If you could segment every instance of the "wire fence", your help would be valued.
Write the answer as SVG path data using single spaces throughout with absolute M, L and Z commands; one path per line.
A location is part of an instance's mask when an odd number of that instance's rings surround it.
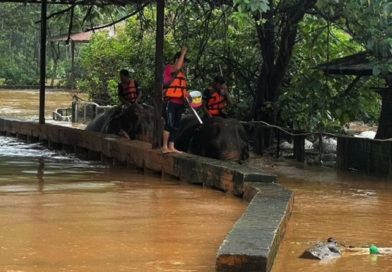
M 310 158 L 313 164 L 323 164 L 323 158 L 328 157 L 336 162 L 337 157 L 338 141 L 343 138 L 347 140 L 354 139 L 358 140 L 359 137 L 340 133 L 333 133 L 320 131 L 316 132 L 309 132 L 289 129 L 277 125 L 273 125 L 263 121 L 241 121 L 248 133 L 250 145 L 255 153 L 260 155 L 269 154 L 277 158 L 284 156 L 291 157 L 298 161 L 303 162 Z M 76 123 L 88 123 L 99 115 L 113 108 L 113 106 L 102 106 L 96 103 L 83 100 L 76 97 L 71 108 L 60 108 L 53 112 L 53 119 L 60 121 L 70 121 Z M 372 141 L 381 143 L 386 142 L 392 143 L 392 139 L 366 139 Z
M 329 160 L 330 164 L 336 163 L 338 152 L 338 145 L 339 139 L 353 139 L 357 140 L 361 137 L 338 133 L 322 132 L 323 131 L 316 132 L 296 131 L 285 128 L 262 121 L 243 121 L 242 123 L 248 132 L 250 142 L 254 152 L 261 155 L 268 154 L 278 158 L 285 156 L 291 157 L 298 161 L 303 162 L 308 160 L 315 164 L 320 164 L 318 165 L 329 164 L 324 159 Z M 368 138 L 367 140 L 378 142 L 392 142 L 392 139 L 374 139 Z M 313 145 L 309 148 L 309 142 Z M 311 139 L 312 143 L 308 140 Z
M 113 108 L 113 106 L 102 106 L 96 103 L 92 102 L 82 102 L 76 101 L 72 103 L 72 122 L 79 123 L 87 123 L 89 122 L 99 115 Z

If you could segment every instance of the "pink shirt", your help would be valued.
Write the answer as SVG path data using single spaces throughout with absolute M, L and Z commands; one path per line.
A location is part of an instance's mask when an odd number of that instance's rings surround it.
M 164 83 L 166 86 L 169 82 L 173 80 L 173 72 L 175 72 L 172 65 L 171 64 L 167 64 L 164 70 Z M 170 98 L 169 101 L 174 103 L 177 104 L 184 104 L 184 102 L 182 98 Z

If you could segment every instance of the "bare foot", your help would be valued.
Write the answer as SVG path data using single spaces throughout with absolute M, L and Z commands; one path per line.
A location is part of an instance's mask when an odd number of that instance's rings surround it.
M 161 148 L 161 150 L 162 154 L 166 154 L 174 152 L 175 151 L 170 150 L 172 149 L 165 148 Z
M 178 150 L 174 148 L 170 149 L 171 151 L 171 152 L 179 154 L 183 154 L 183 152 Z

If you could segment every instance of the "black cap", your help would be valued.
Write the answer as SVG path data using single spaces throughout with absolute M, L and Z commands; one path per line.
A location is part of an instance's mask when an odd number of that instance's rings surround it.
M 221 84 L 225 84 L 226 82 L 224 78 L 222 76 L 218 75 L 219 76 L 215 76 L 214 81 L 215 82 Z
M 181 56 L 181 52 L 177 52 L 174 56 L 173 61 L 175 61 Z M 185 55 L 184 61 L 189 63 L 190 61 Z

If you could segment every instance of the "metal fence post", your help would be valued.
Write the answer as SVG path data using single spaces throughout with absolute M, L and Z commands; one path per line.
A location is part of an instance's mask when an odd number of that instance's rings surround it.
M 304 135 L 300 133 L 304 133 L 302 131 L 298 132 L 295 132 L 301 135 L 294 135 L 294 159 L 295 159 L 300 162 L 304 162 L 305 160 L 305 135 Z
M 263 126 L 261 125 L 256 125 L 255 128 L 255 153 L 261 155 L 263 155 L 264 151 L 264 134 L 265 130 Z
M 322 138 L 323 134 L 321 133 L 319 133 L 318 137 L 319 135 L 319 164 L 322 165 L 322 161 L 323 147 L 323 136 Z

